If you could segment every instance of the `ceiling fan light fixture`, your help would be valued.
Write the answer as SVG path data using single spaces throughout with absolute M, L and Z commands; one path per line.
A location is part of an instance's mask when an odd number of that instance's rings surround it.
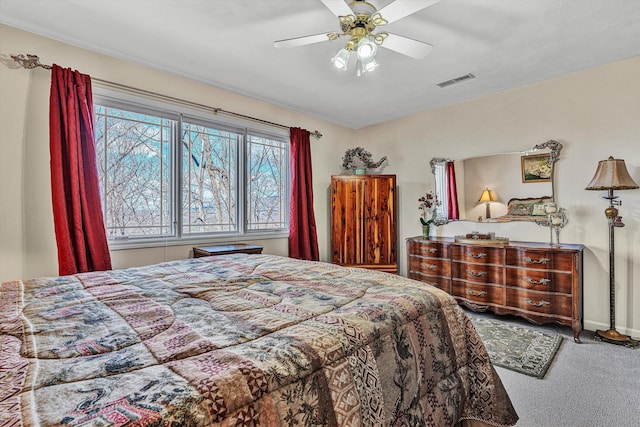
M 362 72 L 370 72 L 375 70 L 378 66 L 379 65 L 376 61 L 374 57 L 370 57 L 370 58 L 362 60 L 361 63 L 362 68 Z
M 360 61 L 366 60 L 375 56 L 377 48 L 376 44 L 367 37 L 362 37 L 358 42 L 356 52 L 357 50 L 358 59 L 362 60 Z
M 343 70 L 343 71 L 347 69 L 348 63 L 351 55 L 350 51 L 345 48 L 341 48 L 337 53 L 331 60 L 331 61 L 336 68 Z

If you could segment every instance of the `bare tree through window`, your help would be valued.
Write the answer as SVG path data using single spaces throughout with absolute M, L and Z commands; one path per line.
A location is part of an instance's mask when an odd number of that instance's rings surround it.
M 196 236 L 219 233 L 237 233 L 267 230 L 286 230 L 288 203 L 288 143 L 282 138 L 271 137 L 240 129 L 236 131 L 214 125 L 205 125 L 117 108 L 95 105 L 95 137 L 104 214 L 108 236 L 113 239 Z M 239 224 L 240 214 L 245 219 L 244 224 Z

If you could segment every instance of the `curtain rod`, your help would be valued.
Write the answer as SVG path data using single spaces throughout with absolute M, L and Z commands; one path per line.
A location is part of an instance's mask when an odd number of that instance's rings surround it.
M 152 96 L 180 104 L 212 110 L 214 114 L 224 114 L 282 128 L 289 129 L 289 126 L 284 125 L 268 121 L 242 114 L 229 111 L 219 108 L 184 100 L 170 96 L 157 93 L 97 78 L 91 77 L 91 79 L 106 85 L 137 92 L 138 93 Z M 38 56 L 29 54 L 26 55 L 20 54 L 18 55 L 11 55 L 12 59 L 21 66 L 26 69 L 42 68 L 48 70 L 52 69 L 52 65 L 42 64 Z M 319 131 L 315 130 L 309 134 L 319 139 L 323 136 Z

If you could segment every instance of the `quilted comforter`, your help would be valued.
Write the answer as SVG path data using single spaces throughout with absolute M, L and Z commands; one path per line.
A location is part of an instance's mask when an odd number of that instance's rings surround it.
M 453 426 L 465 420 L 477 420 L 493 426 L 514 425 L 518 418 L 470 320 L 449 295 L 437 289 L 395 275 L 266 255 L 230 255 L 169 262 L 151 266 L 3 283 L 0 289 L 0 425 L 62 426 L 210 426 Z

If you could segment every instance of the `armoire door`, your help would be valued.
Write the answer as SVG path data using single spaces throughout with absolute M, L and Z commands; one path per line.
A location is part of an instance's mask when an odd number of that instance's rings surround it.
M 367 204 L 365 210 L 365 225 L 366 245 L 365 264 L 397 265 L 396 239 L 395 176 L 391 175 L 370 176 L 367 188 Z
M 332 177 L 331 191 L 332 203 L 331 222 L 332 262 L 341 265 L 365 264 L 365 247 L 366 243 L 365 228 L 366 189 L 368 180 L 366 176 L 348 176 Z

